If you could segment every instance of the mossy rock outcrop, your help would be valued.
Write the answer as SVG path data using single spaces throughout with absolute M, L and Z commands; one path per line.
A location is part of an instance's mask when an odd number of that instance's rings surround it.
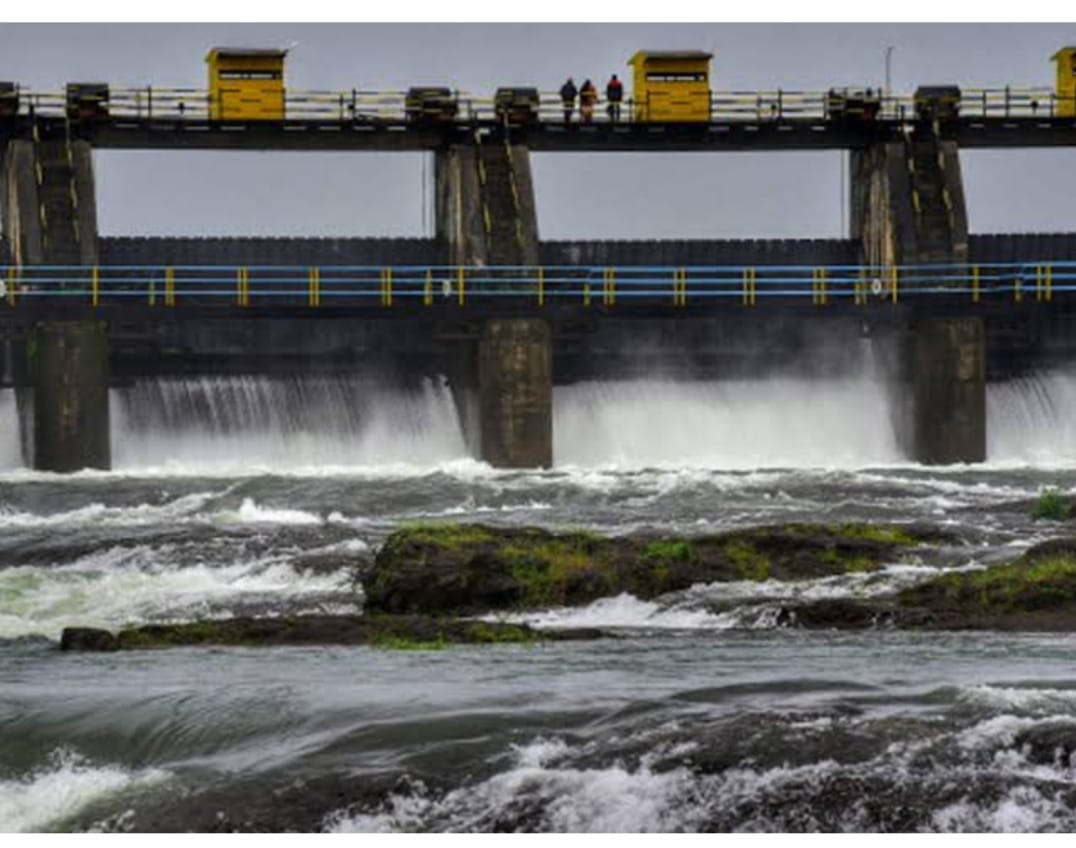
M 982 570 L 947 573 L 901 592 L 898 598 L 901 609 L 928 611 L 933 625 L 945 629 L 981 629 L 1076 630 L 1076 539 L 1056 539 L 1037 545 L 1012 562 Z
M 1076 539 L 1066 538 L 1048 541 L 1029 549 L 1024 555 L 1010 562 L 983 569 L 948 572 L 906 589 L 891 597 L 871 600 L 837 599 L 791 605 L 781 610 L 778 620 L 781 625 L 811 629 L 866 629 L 880 627 L 939 630 L 983 630 L 1076 632 Z
M 872 569 L 907 556 L 909 549 L 923 543 L 950 543 L 954 538 L 936 529 L 910 526 L 850 524 L 838 525 L 792 524 L 735 531 L 716 535 L 686 538 L 644 536 L 608 537 L 588 532 L 555 533 L 535 528 L 496 528 L 472 523 L 409 526 L 393 533 L 361 576 L 368 610 L 391 613 L 473 614 L 479 612 L 579 605 L 626 592 L 644 600 L 699 583 L 745 580 L 798 580 Z
M 153 649 L 186 646 L 367 645 L 384 648 L 411 650 L 437 649 L 458 644 L 487 644 L 532 643 L 544 640 L 575 640 L 600 638 L 605 635 L 602 631 L 586 628 L 540 632 L 526 625 L 409 615 L 397 616 L 342 616 L 313 615 L 276 618 L 256 618 L 242 617 L 174 624 L 149 625 L 121 630 L 117 633 L 95 628 L 68 628 L 63 631 L 60 646 L 63 651 L 107 651 Z

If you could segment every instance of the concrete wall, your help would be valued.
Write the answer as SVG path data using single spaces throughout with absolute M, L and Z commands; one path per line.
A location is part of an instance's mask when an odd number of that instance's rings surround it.
M 481 457 L 495 467 L 524 468 L 551 466 L 553 457 L 552 434 L 552 340 L 548 323 L 541 320 L 489 320 L 484 325 L 478 348 L 478 391 L 481 426 Z
M 374 265 L 437 264 L 443 261 L 436 240 L 424 238 L 394 238 L 216 237 L 104 237 L 99 240 L 102 264 L 125 265 L 297 265 L 302 266 L 325 265 Z
M 859 262 L 879 267 L 902 264 L 964 262 L 968 256 L 968 233 L 966 208 L 958 150 L 955 142 L 941 141 L 926 133 L 918 131 L 905 142 L 887 142 L 850 152 L 850 236 L 859 246 Z M 946 192 L 952 205 L 942 202 Z
M 101 322 L 43 322 L 36 330 L 31 342 L 31 368 L 33 372 L 33 467 L 38 470 L 69 472 L 87 468 L 107 469 L 111 467 L 110 449 L 107 328 Z
M 473 146 L 456 146 L 435 153 L 435 233 L 447 265 L 488 265 L 476 155 Z

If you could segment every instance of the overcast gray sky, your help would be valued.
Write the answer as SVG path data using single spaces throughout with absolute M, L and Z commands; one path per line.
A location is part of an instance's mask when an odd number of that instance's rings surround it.
M 893 45 L 892 86 L 909 94 L 918 84 L 952 82 L 966 86 L 1053 85 L 1052 52 L 1076 41 L 1076 25 L 748 24 L 527 25 L 247 24 L 48 25 L 0 24 L 0 77 L 37 90 L 60 90 L 66 81 L 101 80 L 116 85 L 205 86 L 204 54 L 212 46 L 290 46 L 286 84 L 297 89 L 405 88 L 416 84 L 442 84 L 482 93 L 510 84 L 556 88 L 567 74 L 601 83 L 639 48 L 699 48 L 713 51 L 713 87 L 720 89 L 824 89 L 834 85 L 881 85 L 886 46 Z M 422 235 L 426 157 L 420 154 L 177 153 L 107 152 L 97 154 L 99 222 L 103 234 Z M 542 238 L 659 237 L 825 237 L 841 235 L 840 153 L 804 154 L 544 154 L 533 157 Z M 1027 152 L 975 152 L 962 155 L 972 231 L 1076 230 L 1070 211 L 1076 185 L 1076 149 Z

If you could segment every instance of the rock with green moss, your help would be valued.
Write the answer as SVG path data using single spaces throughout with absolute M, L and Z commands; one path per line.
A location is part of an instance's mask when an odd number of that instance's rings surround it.
M 699 583 L 745 580 L 797 580 L 872 569 L 907 556 L 910 549 L 923 543 L 952 543 L 952 537 L 931 527 L 853 524 L 828 525 L 796 524 L 748 529 L 701 537 L 605 536 L 591 532 L 556 533 L 536 528 L 499 528 L 466 524 L 425 524 L 403 528 L 392 534 L 361 576 L 368 610 L 392 613 L 472 614 L 477 612 L 578 605 L 626 592 L 644 600 Z
M 603 631 L 585 628 L 542 632 L 521 624 L 467 620 L 414 615 L 392 616 L 381 615 L 345 616 L 312 615 L 271 618 L 239 618 L 141 626 L 115 632 L 92 628 L 66 628 L 61 635 L 61 649 L 75 651 L 105 651 L 155 649 L 183 646 L 362 645 L 401 650 L 438 650 L 452 645 L 530 643 L 546 640 L 570 640 L 602 638 Z

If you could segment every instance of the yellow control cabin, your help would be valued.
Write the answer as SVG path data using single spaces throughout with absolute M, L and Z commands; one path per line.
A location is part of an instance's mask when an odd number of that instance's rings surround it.
M 1076 117 L 1076 47 L 1070 46 L 1061 49 L 1050 58 L 1057 63 L 1057 73 L 1056 94 L 1058 99 L 1055 110 L 1055 114 L 1062 117 Z
M 639 51 L 628 61 L 634 72 L 633 91 L 635 121 L 671 122 L 707 122 L 710 118 L 710 62 L 712 54 L 700 51 Z
M 209 72 L 210 120 L 283 120 L 285 116 L 284 62 L 287 51 L 269 49 L 213 48 L 206 57 Z

